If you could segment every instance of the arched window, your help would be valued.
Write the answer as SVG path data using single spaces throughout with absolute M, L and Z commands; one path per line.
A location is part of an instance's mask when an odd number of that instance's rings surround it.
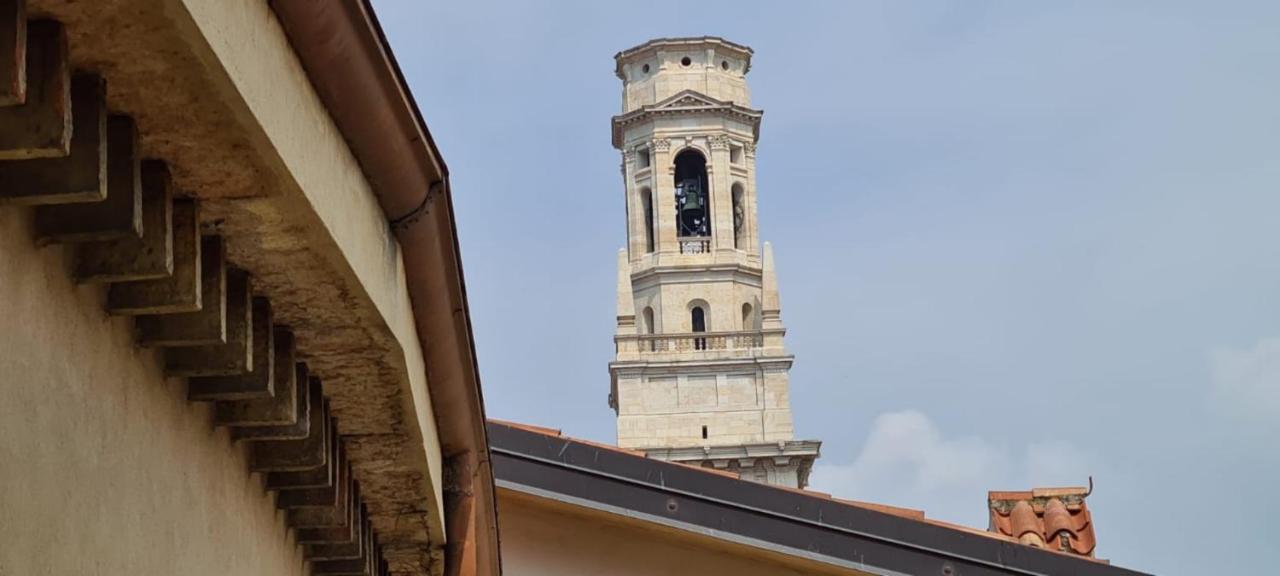
M 652 198 L 652 194 L 649 188 L 643 188 L 639 191 L 642 208 L 642 216 L 644 219 L 644 225 L 643 229 L 646 253 L 652 253 L 655 249 L 654 220 Z
M 706 324 L 705 311 L 702 306 L 695 306 L 691 308 L 691 328 L 693 333 L 702 333 L 706 332 Z M 697 350 L 706 350 L 706 338 L 694 338 L 694 348 Z
M 693 332 L 706 332 L 705 314 L 705 309 L 701 306 L 694 306 L 691 310 L 691 326 Z
M 646 306 L 642 313 L 642 320 L 643 324 L 641 328 L 642 332 L 647 335 L 652 335 L 655 333 L 654 314 L 652 307 Z M 649 351 L 656 351 L 656 340 L 649 338 L 647 346 Z
M 686 149 L 678 154 L 675 159 L 675 170 L 674 179 L 678 237 L 705 237 L 711 235 L 710 217 L 711 213 L 705 157 L 695 149 Z
M 741 183 L 734 183 L 731 189 L 732 193 L 733 226 L 734 234 L 734 247 L 738 249 L 743 249 L 748 241 L 746 234 L 747 228 L 745 220 L 746 216 L 745 207 L 744 189 Z
M 753 306 L 749 303 L 744 303 L 742 306 L 742 330 L 747 331 L 756 330 Z

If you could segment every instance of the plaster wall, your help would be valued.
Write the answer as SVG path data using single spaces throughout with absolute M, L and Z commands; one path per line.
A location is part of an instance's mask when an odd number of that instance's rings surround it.
M 303 576 L 305 562 L 259 476 L 249 474 L 244 451 L 213 425 L 209 407 L 187 401 L 183 380 L 163 378 L 158 354 L 135 347 L 131 320 L 105 314 L 101 286 L 77 286 L 70 276 L 71 252 L 61 247 L 38 249 L 33 245 L 30 210 L 5 207 L 0 218 L 0 352 L 0 574 L 146 574 Z

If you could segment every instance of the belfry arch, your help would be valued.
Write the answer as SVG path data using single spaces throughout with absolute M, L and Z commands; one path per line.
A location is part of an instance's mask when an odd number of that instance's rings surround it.
M 677 237 L 711 237 L 711 205 L 706 166 L 707 162 L 706 157 L 696 149 L 688 148 L 676 155 L 674 162 L 674 181 Z

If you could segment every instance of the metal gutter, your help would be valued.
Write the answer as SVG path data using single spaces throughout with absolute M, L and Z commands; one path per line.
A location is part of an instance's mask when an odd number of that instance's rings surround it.
M 742 543 L 758 542 L 773 550 L 792 550 L 798 556 L 875 574 L 934 574 L 954 576 L 1038 575 L 1137 576 L 1141 573 L 1100 562 L 1049 551 L 848 504 L 814 494 L 758 484 L 559 437 L 550 436 L 492 422 L 488 425 L 496 476 L 501 485 L 529 493 L 554 493 L 601 510 L 625 510 L 635 517 L 662 519 L 664 523 Z
M 367 0 L 316 2 L 309 0 L 270 0 L 270 4 L 314 87 L 361 166 L 399 242 L 417 331 L 426 363 L 428 387 L 441 440 L 444 463 L 445 531 L 444 574 L 463 576 L 500 575 L 500 565 L 493 481 L 488 456 L 484 411 L 447 170 Z

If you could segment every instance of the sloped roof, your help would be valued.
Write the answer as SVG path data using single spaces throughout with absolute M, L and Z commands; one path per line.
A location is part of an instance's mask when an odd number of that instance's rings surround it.
M 754 483 L 720 471 L 648 458 L 636 451 L 562 436 L 560 430 L 489 420 L 489 435 L 497 485 L 607 510 L 625 510 L 628 515 L 742 542 L 756 542 L 806 557 L 875 574 L 952 574 L 970 576 L 1004 574 L 1064 574 L 1122 576 L 1142 574 L 1075 553 L 1024 545 L 1007 533 L 986 531 L 928 519 L 923 511 L 835 498 L 825 493 Z

